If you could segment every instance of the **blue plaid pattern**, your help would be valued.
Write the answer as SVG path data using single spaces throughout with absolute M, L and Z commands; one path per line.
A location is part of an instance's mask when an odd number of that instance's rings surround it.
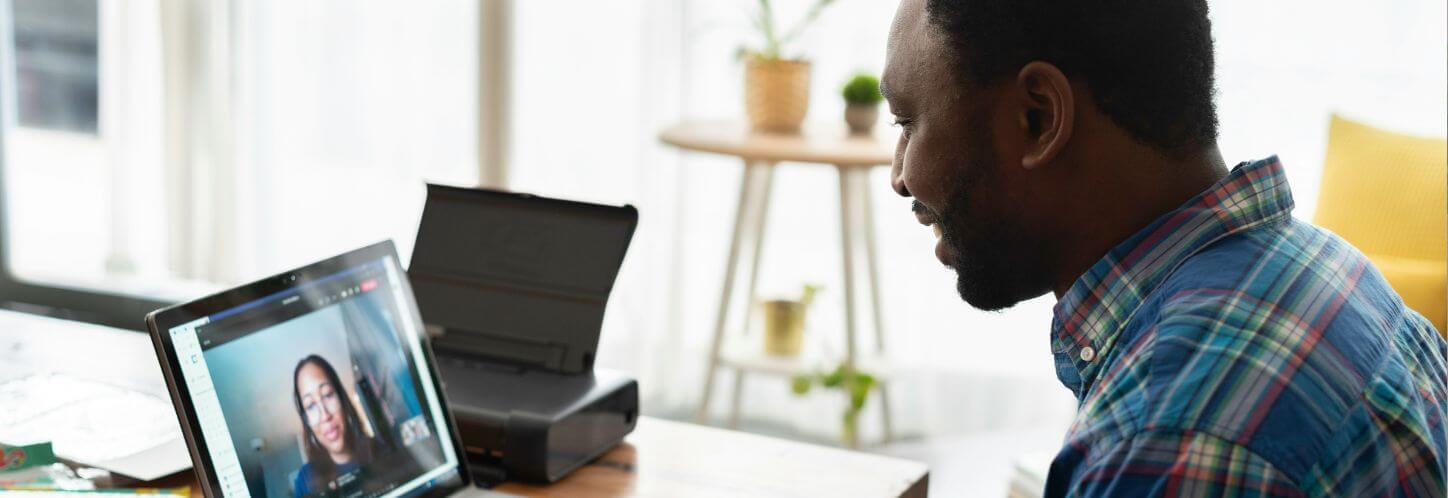
M 1290 217 L 1293 201 L 1279 161 L 1274 157 L 1238 165 L 1224 180 L 1115 247 L 1081 277 L 1056 305 L 1051 337 L 1059 379 L 1079 398 L 1079 413 L 1048 475 L 1046 496 L 1445 496 L 1448 452 L 1443 415 L 1448 411 L 1448 345 L 1425 318 L 1409 309 L 1362 254 L 1336 235 Z

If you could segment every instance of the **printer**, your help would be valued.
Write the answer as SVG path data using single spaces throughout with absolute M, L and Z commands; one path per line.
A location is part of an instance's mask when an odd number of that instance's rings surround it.
M 637 223 L 637 210 L 631 206 L 609 206 L 491 190 L 430 185 L 408 272 L 422 315 L 428 327 L 442 383 L 475 475 L 484 485 L 508 479 L 542 483 L 553 482 L 612 448 L 634 429 L 639 408 L 637 382 L 623 373 L 593 368 L 606 304 Z

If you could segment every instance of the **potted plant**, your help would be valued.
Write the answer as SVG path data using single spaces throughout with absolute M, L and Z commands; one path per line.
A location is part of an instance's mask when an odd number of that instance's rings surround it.
M 883 99 L 879 89 L 879 80 L 874 75 L 862 73 L 851 78 L 842 89 L 842 95 L 846 103 L 845 118 L 850 130 L 851 134 L 860 135 L 869 134 L 878 121 L 878 114 L 879 104 Z
M 802 396 L 806 394 L 816 385 L 826 389 L 839 389 L 848 395 L 848 402 L 842 417 L 842 439 L 847 445 L 857 446 L 857 418 L 863 409 L 869 394 L 878 385 L 875 376 L 859 370 L 847 363 L 842 363 L 830 372 L 818 372 L 795 376 L 792 380 L 792 389 L 795 394 Z
M 757 131 L 781 133 L 798 133 L 808 108 L 810 73 L 810 63 L 804 59 L 787 57 L 784 52 L 792 42 L 819 17 L 823 10 L 836 0 L 816 0 L 803 18 L 789 29 L 782 31 L 778 29 L 770 0 L 758 0 L 759 8 L 753 19 L 753 23 L 760 36 L 758 47 L 741 49 L 745 65 L 745 95 L 746 113 L 752 128 Z

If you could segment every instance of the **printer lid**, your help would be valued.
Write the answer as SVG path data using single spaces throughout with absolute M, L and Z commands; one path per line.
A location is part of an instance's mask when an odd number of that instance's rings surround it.
M 609 206 L 492 190 L 430 185 L 408 272 L 425 323 L 445 330 L 433 343 L 448 351 L 565 373 L 591 372 L 607 301 L 638 220 L 634 206 Z

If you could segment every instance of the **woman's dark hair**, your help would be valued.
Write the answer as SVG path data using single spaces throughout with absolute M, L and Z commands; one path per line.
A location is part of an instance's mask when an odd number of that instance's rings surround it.
M 352 453 L 354 462 L 367 462 L 371 460 L 372 452 L 371 440 L 362 431 L 362 423 L 347 392 L 336 371 L 330 363 L 318 355 L 309 355 L 298 362 L 294 370 L 293 381 L 294 403 L 303 428 L 304 449 L 307 456 L 311 482 L 315 485 L 324 485 L 337 478 L 337 468 L 327 451 L 320 443 L 311 428 L 296 385 L 303 366 L 310 364 L 319 367 L 324 373 L 338 396 L 345 422 L 347 426 L 343 436 L 346 446 Z
M 1217 118 L 1214 102 L 1214 53 L 1206 0 L 927 0 L 927 15 L 933 26 L 945 36 L 954 65 L 966 84 L 985 84 L 1003 77 L 1013 77 L 1028 62 L 1040 60 L 1054 65 L 1069 77 L 1087 84 L 1099 109 L 1138 141 L 1171 155 L 1183 155 L 1217 143 Z

